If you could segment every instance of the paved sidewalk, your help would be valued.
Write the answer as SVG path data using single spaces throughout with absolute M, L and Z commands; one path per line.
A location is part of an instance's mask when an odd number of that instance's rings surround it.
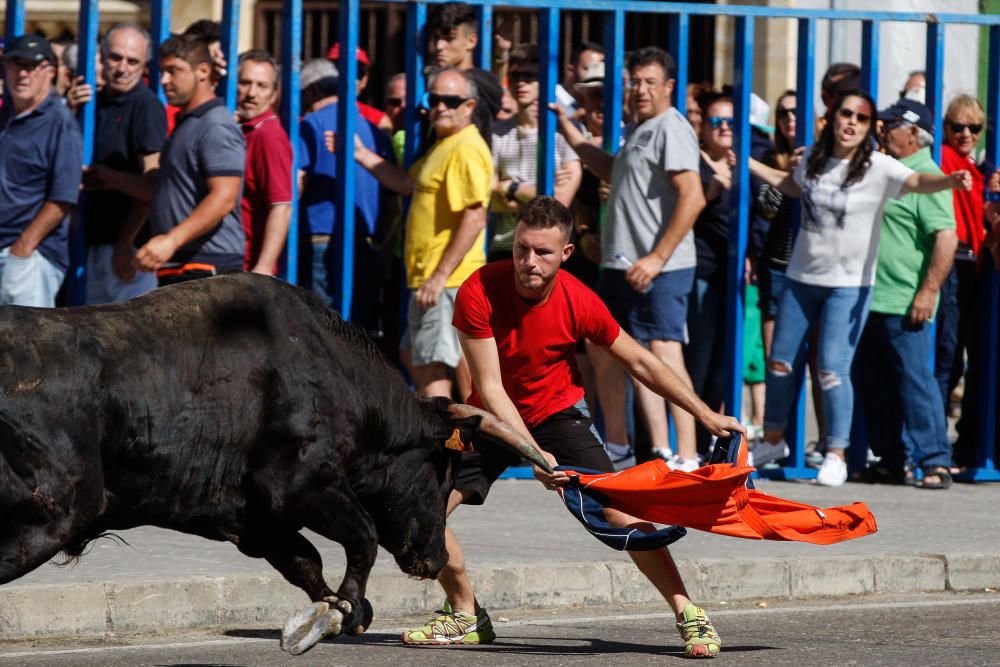
M 671 547 L 694 599 L 714 601 L 779 597 L 999 588 L 1000 580 L 1000 485 L 957 485 L 945 492 L 899 487 L 849 484 L 835 490 L 805 483 L 760 480 L 757 487 L 779 496 L 824 507 L 866 501 L 879 523 L 877 534 L 831 546 L 727 538 L 694 531 Z M 0 589 L 0 640 L 41 636 L 86 635 L 220 625 L 278 624 L 286 614 L 307 603 L 303 594 L 283 581 L 263 560 L 247 558 L 230 545 L 158 529 L 142 528 L 120 533 L 130 546 L 100 539 L 75 567 L 46 566 Z M 505 608 L 655 601 L 656 595 L 623 554 L 601 545 L 571 518 L 555 494 L 543 490 L 535 481 L 498 482 L 484 507 L 463 507 L 451 522 L 465 549 L 468 567 L 484 605 Z M 432 611 L 440 605 L 441 591 L 434 582 L 418 582 L 400 573 L 389 554 L 381 552 L 367 593 L 379 615 Z M 339 546 L 312 535 L 323 556 L 329 583 L 336 588 L 344 560 Z

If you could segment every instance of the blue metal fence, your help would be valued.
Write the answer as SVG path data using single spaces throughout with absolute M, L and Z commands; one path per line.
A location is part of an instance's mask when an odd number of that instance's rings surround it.
M 794 19 L 798 28 L 797 81 L 799 118 L 814 118 L 815 50 L 818 20 L 862 22 L 862 78 L 873 96 L 877 95 L 879 34 L 883 22 L 923 23 L 926 27 L 927 103 L 935 117 L 935 157 L 939 160 L 942 131 L 942 71 L 945 58 L 945 27 L 956 23 L 989 27 L 989 67 L 987 159 L 996 165 L 1000 152 L 997 112 L 1000 108 L 1000 16 L 782 8 L 678 3 L 637 0 L 474 0 L 482 20 L 477 61 L 488 70 L 492 59 L 492 19 L 497 6 L 539 11 L 540 80 L 541 92 L 539 124 L 538 181 L 540 193 L 553 191 L 554 116 L 543 109 L 553 100 L 557 76 L 560 10 L 590 11 L 604 14 L 606 59 L 604 140 L 607 151 L 617 149 L 620 133 L 625 21 L 628 14 L 662 14 L 670 16 L 670 29 L 663 45 L 677 58 L 676 98 L 679 111 L 685 111 L 691 17 L 726 16 L 735 18 L 734 82 L 738 167 L 733 175 L 737 205 L 732 210 L 726 307 L 727 339 L 732 341 L 726 356 L 726 404 L 738 417 L 742 403 L 743 269 L 750 209 L 748 162 L 750 146 L 749 101 L 753 83 L 754 22 L 772 19 Z M 354 178 L 352 142 L 355 120 L 355 87 L 360 0 L 340 0 L 340 80 L 337 143 L 337 201 L 341 219 L 335 241 L 342 258 L 343 312 L 349 313 L 353 294 Z M 987 261 L 982 307 L 985 314 L 979 343 L 982 377 L 979 388 L 977 461 L 968 478 L 978 480 L 1000 480 L 992 454 L 998 437 L 996 420 L 1000 297 L 1000 279 Z M 407 165 L 413 162 L 419 125 L 416 107 L 424 92 L 423 53 L 428 6 L 445 0 L 407 2 L 406 35 L 407 108 L 405 114 L 407 141 L 404 157 Z M 302 42 L 302 0 L 284 0 L 282 7 L 282 116 L 295 150 L 298 146 L 299 110 L 298 74 Z M 220 87 L 229 105 L 234 106 L 239 0 L 225 0 L 223 12 L 223 48 L 231 71 Z M 770 474 L 777 477 L 802 478 L 816 475 L 804 463 L 804 395 L 802 391 L 790 425 L 792 453 L 788 466 Z M 81 57 L 88 83 L 94 83 L 93 54 L 98 0 L 82 0 L 80 17 Z M 152 0 L 151 33 L 156 44 L 168 37 L 170 27 L 171 0 Z M 8 39 L 24 32 L 24 0 L 8 0 L 5 26 Z M 297 224 L 291 224 L 287 253 L 287 279 L 295 282 L 298 259 Z M 93 103 L 82 111 L 87 161 L 92 153 Z M 800 122 L 797 126 L 799 146 L 813 143 L 813 122 Z M 155 58 L 150 66 L 151 86 L 160 92 Z M 72 272 L 83 284 L 82 265 Z M 378 4 L 395 0 L 367 0 Z M 851 448 L 862 457 L 860 446 Z

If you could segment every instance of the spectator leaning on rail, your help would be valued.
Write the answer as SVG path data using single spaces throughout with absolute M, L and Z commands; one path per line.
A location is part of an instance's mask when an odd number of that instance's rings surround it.
M 407 218 L 404 254 L 408 286 L 412 291 L 408 308 L 408 330 L 402 345 L 410 350 L 412 379 L 418 396 L 452 396 L 451 372 L 458 367 L 462 357 L 457 334 L 451 323 L 455 296 L 459 287 L 474 271 L 485 263 L 484 243 L 486 214 L 494 174 L 490 150 L 472 122 L 477 96 L 474 81 L 465 71 L 447 67 L 432 76 L 429 86 L 429 115 L 436 137 L 428 152 L 407 171 L 395 165 L 393 160 L 374 153 L 355 136 L 355 159 L 379 179 L 382 184 L 400 194 L 412 196 Z M 332 148 L 332 135 L 327 145 Z
M 308 96 L 314 111 L 306 115 L 301 124 L 298 163 L 301 197 L 300 222 L 303 228 L 300 265 L 301 284 L 311 287 L 333 310 L 342 311 L 341 265 L 338 245 L 333 237 L 342 219 L 335 199 L 337 174 L 335 156 L 326 150 L 324 134 L 335 130 L 337 122 L 336 69 L 330 61 L 308 61 L 303 68 L 303 107 Z M 379 291 L 382 280 L 382 261 L 376 247 L 379 223 L 383 216 L 384 193 L 377 179 L 360 165 L 355 165 L 355 219 L 353 293 L 351 319 L 375 338 L 381 313 Z M 357 110 L 356 134 L 365 146 L 383 159 L 391 159 L 392 152 L 389 137 Z
M 166 118 L 164 108 L 157 96 L 144 84 L 142 78 L 151 53 L 151 40 L 149 34 L 136 24 L 120 23 L 110 29 L 101 46 L 105 82 L 97 94 L 93 160 L 84 173 L 83 183 L 87 190 L 82 209 L 88 251 L 86 273 L 86 303 L 91 304 L 111 303 L 139 296 L 157 287 L 154 274 L 137 271 L 131 263 L 136 251 L 135 244 L 140 235 L 148 238 L 145 227 L 149 212 L 148 202 L 144 201 L 159 165 L 160 154 L 166 138 Z M 88 84 L 80 82 L 73 85 L 71 104 L 78 106 L 90 100 L 92 92 Z
M 805 338 L 812 325 L 819 323 L 819 381 L 823 391 L 827 430 L 824 437 L 827 452 L 816 479 L 820 485 L 841 486 L 848 476 L 843 453 L 850 443 L 854 396 L 850 373 L 851 363 L 868 314 L 875 277 L 882 212 L 887 201 L 911 192 L 928 194 L 951 188 L 968 188 L 970 180 L 967 170 L 947 175 L 916 172 L 885 155 L 872 151 L 875 138 L 875 106 L 867 92 L 849 90 L 830 106 L 821 135 L 792 175 L 750 159 L 751 172 L 788 196 L 802 198 L 803 219 L 787 272 L 788 284 L 780 302 L 775 334 L 768 366 L 764 440 L 772 445 L 781 443 L 794 398 L 795 376 L 802 366 Z
M 82 139 L 76 120 L 53 90 L 54 54 L 45 39 L 35 33 L 16 38 L 8 44 L 4 57 L 4 101 L 0 113 L 0 304 L 53 307 L 68 264 L 67 213 L 77 201 L 81 177 Z
M 951 193 L 941 192 L 930 195 L 909 194 L 886 203 L 882 220 L 876 277 L 870 315 L 859 346 L 854 370 L 866 418 L 869 444 L 881 460 L 867 474 L 875 479 L 913 481 L 911 464 L 923 469 L 922 488 L 948 488 L 951 484 L 951 451 L 941 396 L 928 362 L 933 349 L 932 324 L 941 285 L 949 273 L 957 243 Z M 905 98 L 878 114 L 882 123 L 881 142 L 887 153 L 915 171 L 942 175 L 930 154 L 933 126 L 931 112 L 922 104 Z
M 705 202 L 699 175 L 699 143 L 688 121 L 669 103 L 674 84 L 675 65 L 672 56 L 657 47 L 646 47 L 631 54 L 628 65 L 638 123 L 615 157 L 590 143 L 556 103 L 549 107 L 558 113 L 560 130 L 589 169 L 612 186 L 602 236 L 602 272 L 598 292 L 627 332 L 645 344 L 689 386 L 682 346 L 686 339 L 687 300 L 694 281 L 696 259 L 692 227 Z M 655 453 L 669 459 L 672 464 L 689 471 L 698 467 L 694 418 L 672 403 L 671 411 L 675 421 L 680 459 L 671 458 L 663 399 L 636 381 L 637 394 L 646 418 Z M 593 361 L 599 384 L 605 383 L 604 374 L 620 373 L 605 355 L 595 354 Z M 630 459 L 628 443 L 607 443 L 619 466 Z M 624 393 L 619 391 L 619 406 L 604 405 L 605 410 L 624 410 Z
M 538 107 L 539 93 L 537 44 L 522 44 L 511 51 L 508 79 L 518 107 L 517 115 L 511 119 L 494 123 L 491 147 L 496 178 L 494 184 L 490 210 L 493 217 L 488 261 L 510 258 L 518 204 L 532 200 L 537 194 L 536 176 L 538 137 Z M 581 182 L 582 170 L 578 156 L 574 153 L 562 135 L 556 135 L 555 166 L 558 173 L 554 188 L 554 197 L 566 206 L 570 206 Z
M 160 79 L 167 101 L 180 109 L 175 127 L 162 152 L 151 208 L 150 228 L 152 237 L 137 253 L 134 262 L 140 270 L 157 272 L 159 284 L 164 285 L 242 269 L 245 250 L 245 239 L 239 213 L 241 183 L 246 161 L 245 143 L 240 130 L 222 99 L 215 96 L 213 78 L 214 61 L 205 43 L 196 36 L 171 36 L 160 47 Z
M 273 107 L 278 95 L 278 67 L 274 58 L 265 51 L 251 50 L 240 55 L 237 78 L 237 103 L 236 114 L 246 142 L 246 163 L 241 204 L 242 223 L 246 239 L 246 247 L 243 269 L 274 276 L 278 260 L 285 246 L 291 213 L 291 185 L 292 151 L 288 137 Z

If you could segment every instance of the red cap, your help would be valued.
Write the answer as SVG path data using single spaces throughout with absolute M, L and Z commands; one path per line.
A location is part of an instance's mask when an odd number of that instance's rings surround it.
M 335 43 L 329 50 L 327 54 L 327 59 L 333 61 L 338 61 L 340 53 L 339 43 Z M 369 59 L 367 54 L 361 47 L 357 47 L 356 52 L 357 61 L 365 65 L 370 65 Z

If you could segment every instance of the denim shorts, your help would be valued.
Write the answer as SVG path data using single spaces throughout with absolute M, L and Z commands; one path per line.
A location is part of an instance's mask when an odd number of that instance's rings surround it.
M 758 273 L 759 308 L 765 317 L 772 320 L 777 317 L 778 307 L 782 294 L 786 288 L 787 284 L 786 274 L 784 270 L 770 267 L 765 264 Z
M 695 268 L 689 268 L 660 273 L 646 292 L 638 292 L 626 281 L 624 270 L 603 269 L 598 279 L 597 292 L 623 329 L 638 341 L 668 341 L 687 342 L 686 322 L 688 297 L 694 284 Z

